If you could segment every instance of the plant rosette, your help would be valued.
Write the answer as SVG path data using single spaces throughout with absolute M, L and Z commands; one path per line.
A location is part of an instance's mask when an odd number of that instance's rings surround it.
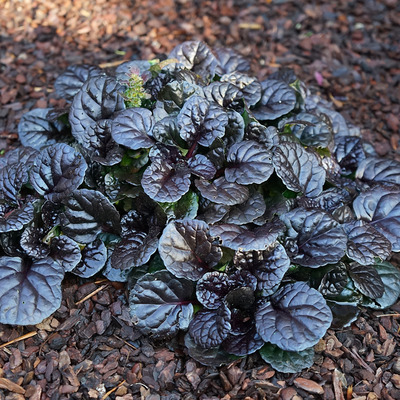
M 61 283 L 66 272 L 85 278 L 101 273 L 110 280 L 129 281 L 131 317 L 143 334 L 162 340 L 186 331 L 185 342 L 190 355 L 205 365 L 219 365 L 259 350 L 262 357 L 280 371 L 292 373 L 312 364 L 313 348 L 330 326 L 347 325 L 357 317 L 358 305 L 384 309 L 396 302 L 400 292 L 400 272 L 387 260 L 400 249 L 400 163 L 379 156 L 327 101 L 311 94 L 290 70 L 282 70 L 261 81 L 249 74 L 249 62 L 230 49 L 211 50 L 205 43 L 192 41 L 177 46 L 165 61 L 130 61 L 109 72 L 90 65 L 71 66 L 55 81 L 55 91 L 69 102 L 65 109 L 35 109 L 22 116 L 18 129 L 21 146 L 6 153 L 0 160 L 0 323 L 20 325 L 35 325 L 55 311 L 61 303 Z

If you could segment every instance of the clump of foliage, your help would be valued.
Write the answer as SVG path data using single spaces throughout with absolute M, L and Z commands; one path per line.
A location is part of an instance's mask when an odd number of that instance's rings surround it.
M 210 50 L 203 42 L 186 42 L 174 49 L 166 62 L 130 61 L 109 72 L 90 65 L 70 66 L 56 81 L 55 90 L 70 102 L 66 110 L 37 109 L 24 114 L 18 127 L 21 146 L 0 158 L 0 323 L 23 325 L 36 324 L 58 309 L 61 301 L 61 283 L 66 271 L 85 278 L 101 272 L 110 280 L 129 281 L 131 316 L 144 335 L 165 339 L 187 330 L 185 341 L 189 354 L 204 364 L 217 365 L 259 350 L 262 357 L 280 371 L 293 372 L 313 364 L 313 347 L 330 327 L 350 323 L 357 315 L 359 305 L 384 309 L 396 301 L 400 292 L 400 272 L 388 261 L 392 253 L 400 251 L 400 163 L 379 157 L 354 128 L 324 100 L 310 94 L 291 71 L 282 70 L 261 81 L 248 74 L 249 63 L 235 52 L 225 49 Z

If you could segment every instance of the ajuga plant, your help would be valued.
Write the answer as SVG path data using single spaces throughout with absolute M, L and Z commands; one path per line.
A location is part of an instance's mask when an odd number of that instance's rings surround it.
M 387 260 L 400 249 L 400 163 L 380 157 L 328 102 L 310 93 L 291 71 L 282 70 L 261 81 L 249 74 L 249 63 L 233 51 L 225 49 L 212 50 L 204 43 L 192 41 L 177 46 L 164 61 L 130 61 L 109 72 L 89 65 L 71 66 L 55 81 L 55 90 L 70 103 L 65 109 L 36 109 L 23 115 L 18 127 L 21 146 L 0 158 L 0 323 L 26 325 L 38 323 L 60 307 L 61 283 L 66 272 L 86 278 L 101 272 L 110 280 L 128 281 L 131 317 L 142 333 L 163 341 L 183 332 L 189 354 L 203 364 L 217 365 L 257 351 L 278 370 L 292 373 L 313 363 L 313 348 L 329 327 L 349 324 L 357 315 L 359 305 L 382 309 L 394 304 L 400 293 L 400 272 Z

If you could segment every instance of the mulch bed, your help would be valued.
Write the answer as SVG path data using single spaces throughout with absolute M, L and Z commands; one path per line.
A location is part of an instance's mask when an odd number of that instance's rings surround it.
M 372 143 L 380 155 L 400 159 L 400 3 L 396 0 L 315 1 L 261 0 L 227 0 L 223 1 L 155 0 L 0 0 L 0 150 L 17 145 L 17 126 L 20 116 L 31 108 L 61 106 L 66 104 L 53 93 L 53 81 L 69 64 L 82 63 L 111 66 L 124 60 L 157 58 L 185 40 L 204 40 L 212 47 L 225 46 L 232 47 L 252 60 L 253 73 L 262 78 L 282 67 L 292 67 L 299 78 L 315 91 L 333 102 L 336 109 L 361 130 L 364 137 Z M 359 319 L 346 329 L 329 331 L 317 346 L 315 365 L 299 374 L 281 374 L 266 365 L 255 354 L 221 368 L 203 367 L 188 357 L 180 337 L 169 343 L 154 343 L 141 335 L 130 322 L 125 285 L 99 279 L 87 282 L 68 275 L 64 285 L 62 306 L 53 316 L 39 325 L 25 328 L 0 325 L 0 399 L 140 399 L 306 399 L 349 400 L 400 399 L 399 302 L 387 311 L 372 312 L 362 308 Z

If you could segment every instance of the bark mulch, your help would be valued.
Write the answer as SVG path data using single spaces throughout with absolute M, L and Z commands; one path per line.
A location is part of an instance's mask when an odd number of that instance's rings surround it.
M 253 73 L 262 78 L 281 67 L 292 67 L 300 79 L 334 104 L 335 108 L 362 131 L 364 137 L 372 143 L 380 155 L 400 159 L 400 3 L 396 0 L 315 0 L 311 2 L 283 0 L 141 0 L 0 0 L 0 150 L 16 145 L 18 121 L 22 114 L 33 108 L 63 106 L 64 100 L 58 99 L 53 91 L 54 80 L 69 64 L 82 63 L 110 66 L 131 58 L 146 59 L 157 58 L 184 40 L 203 40 L 213 47 L 224 46 L 232 47 L 252 60 Z M 361 309 L 360 317 L 348 328 L 329 331 L 316 347 L 314 366 L 298 374 L 277 373 L 255 354 L 221 368 L 203 367 L 187 356 L 180 336 L 168 343 L 154 343 L 141 335 L 130 322 L 125 285 L 98 278 L 87 282 L 68 275 L 64 283 L 62 307 L 41 325 L 26 327 L 0 326 L 0 400 L 29 399 L 150 399 L 270 399 L 385 400 L 400 399 L 399 303 L 384 312 Z

